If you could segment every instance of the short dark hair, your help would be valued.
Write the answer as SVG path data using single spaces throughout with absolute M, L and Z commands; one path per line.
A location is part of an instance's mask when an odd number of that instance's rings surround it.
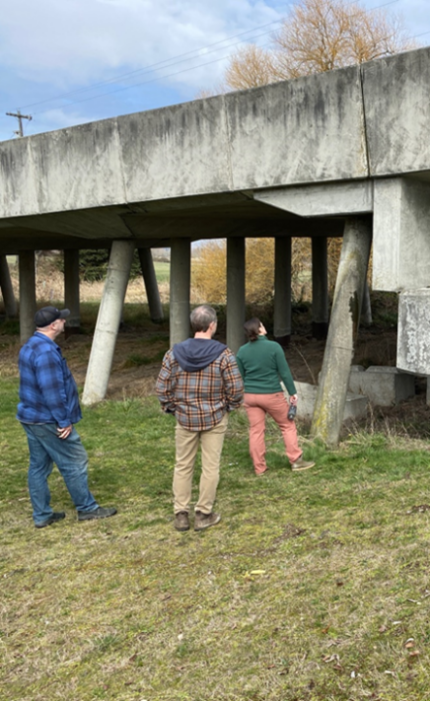
M 261 325 L 261 321 L 255 317 L 247 321 L 244 325 L 244 329 L 246 334 L 250 342 L 257 340 L 259 334 L 259 330 Z
M 206 332 L 208 329 L 210 324 L 217 321 L 217 315 L 215 310 L 211 306 L 204 304 L 206 305 L 201 305 L 192 311 L 190 317 L 190 322 L 193 332 Z

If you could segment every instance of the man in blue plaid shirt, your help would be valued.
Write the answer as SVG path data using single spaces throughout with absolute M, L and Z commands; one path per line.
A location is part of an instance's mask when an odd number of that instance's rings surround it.
M 155 389 L 164 412 L 174 414 L 176 418 L 176 459 L 173 483 L 175 520 L 174 527 L 179 531 L 189 530 L 189 512 L 195 459 L 200 443 L 202 455 L 202 470 L 198 503 L 195 507 L 194 530 L 201 530 L 217 524 L 220 520 L 220 515 L 212 511 L 219 479 L 219 467 L 224 438 L 227 428 L 228 412 L 240 406 L 243 394 L 243 382 L 234 355 L 225 345 L 213 339 L 217 326 L 216 310 L 206 304 L 193 309 L 190 319 L 194 337 L 174 346 L 165 354 Z
M 78 512 L 78 520 L 83 521 L 109 517 L 116 513 L 116 509 L 99 507 L 88 486 L 88 456 L 73 425 L 82 418 L 76 384 L 58 345 L 53 341 L 64 331 L 65 319 L 70 313 L 68 309 L 59 310 L 50 306 L 39 310 L 35 316 L 36 331 L 21 349 L 19 356 L 20 385 L 17 417 L 26 432 L 30 454 L 30 463 L 28 475 L 28 484 L 33 510 L 34 525 L 38 528 L 43 528 L 65 518 L 65 512 L 54 512 L 50 505 L 50 493 L 48 485 L 48 478 L 52 471 L 54 462 L 56 463 Z

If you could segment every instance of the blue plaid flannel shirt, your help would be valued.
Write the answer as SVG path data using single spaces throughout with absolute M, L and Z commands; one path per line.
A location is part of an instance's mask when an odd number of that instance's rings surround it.
M 16 418 L 23 423 L 55 423 L 61 428 L 77 423 L 82 417 L 76 384 L 58 345 L 45 335 L 36 331 L 22 348 L 19 354 L 19 363 L 20 381 L 19 396 L 20 400 Z

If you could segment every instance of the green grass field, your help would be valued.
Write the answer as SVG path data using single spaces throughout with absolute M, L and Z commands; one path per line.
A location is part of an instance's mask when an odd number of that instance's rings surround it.
M 78 428 L 90 457 L 90 486 L 101 504 L 118 506 L 119 515 L 105 521 L 78 523 L 61 478 L 54 472 L 50 481 L 54 508 L 67 511 L 67 520 L 41 531 L 33 528 L 26 484 L 28 457 L 24 433 L 15 418 L 17 379 L 1 379 L 0 398 L 1 527 L 0 674 L 1 698 L 10 701 L 45 701 L 49 699 L 123 701 L 328 701 L 368 699 L 390 701 L 422 701 L 429 698 L 430 590 L 428 444 L 365 434 L 352 435 L 333 453 L 302 438 L 306 456 L 318 460 L 315 470 L 294 474 L 288 469 L 277 427 L 268 424 L 268 472 L 263 479 L 254 477 L 248 455 L 246 418 L 242 411 L 232 415 L 223 455 L 217 508 L 223 516 L 220 525 L 203 533 L 177 533 L 172 526 L 171 487 L 174 453 L 174 419 L 161 415 L 155 398 L 104 403 L 86 411 Z
M 170 276 L 170 262 L 154 262 L 154 265 L 157 281 L 159 283 L 169 282 Z

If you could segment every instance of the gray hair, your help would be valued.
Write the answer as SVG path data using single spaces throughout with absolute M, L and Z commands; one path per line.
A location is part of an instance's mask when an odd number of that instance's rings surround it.
M 190 322 L 193 332 L 206 332 L 212 322 L 217 322 L 217 315 L 215 309 L 210 306 L 205 304 L 195 308 L 191 313 L 190 318 Z

